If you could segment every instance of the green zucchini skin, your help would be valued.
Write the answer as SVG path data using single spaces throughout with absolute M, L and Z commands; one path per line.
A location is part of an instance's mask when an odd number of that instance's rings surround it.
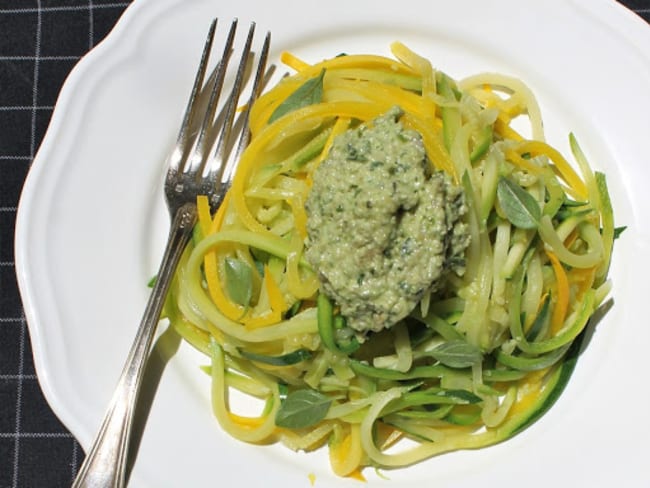
M 586 336 L 589 328 L 589 323 L 585 328 L 573 342 L 567 351 L 565 357 L 557 367 L 549 382 L 546 387 L 549 390 L 543 396 L 532 410 L 528 416 L 511 426 L 509 438 L 521 432 L 539 420 L 554 405 L 565 389 L 574 371 Z

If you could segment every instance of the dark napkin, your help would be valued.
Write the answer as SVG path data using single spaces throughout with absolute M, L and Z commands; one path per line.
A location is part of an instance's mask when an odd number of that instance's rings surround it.
M 39 488 L 69 487 L 85 454 L 76 440 L 59 421 L 46 403 L 35 374 L 29 337 L 15 277 L 13 239 L 16 211 L 23 182 L 49 122 L 58 94 L 67 75 L 82 56 L 107 35 L 130 2 L 102 0 L 0 0 L 0 488 L 17 487 Z

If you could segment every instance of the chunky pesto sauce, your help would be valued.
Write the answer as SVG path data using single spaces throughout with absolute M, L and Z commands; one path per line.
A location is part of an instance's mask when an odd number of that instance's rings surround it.
M 462 218 L 466 211 L 463 191 L 442 172 L 433 171 L 424 149 L 420 133 L 405 129 L 399 121 L 400 109 L 395 108 L 367 125 L 363 125 L 348 131 L 336 138 L 328 156 L 313 173 L 313 185 L 307 200 L 308 230 L 306 258 L 318 273 L 324 291 L 339 307 L 349 326 L 361 334 L 390 327 L 410 313 L 425 294 L 440 289 L 449 270 L 461 275 L 464 270 L 464 252 L 469 242 L 468 229 Z

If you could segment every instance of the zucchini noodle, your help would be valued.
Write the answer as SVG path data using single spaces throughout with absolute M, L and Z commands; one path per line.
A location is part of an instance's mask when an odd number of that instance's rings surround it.
M 545 140 L 540 109 L 531 90 L 522 81 L 500 74 L 480 74 L 457 82 L 399 42 L 392 45 L 394 58 L 372 55 L 344 55 L 311 64 L 287 52 L 281 58 L 294 72 L 261 96 L 251 109 L 251 143 L 242 155 L 234 181 L 220 209 L 212 216 L 205 197 L 198 198 L 199 220 L 194 237 L 183 256 L 166 303 L 165 315 L 183 338 L 207 357 L 204 369 L 212 378 L 212 406 L 217 420 L 229 434 L 242 441 L 261 444 L 279 442 L 296 451 L 328 448 L 334 473 L 363 480 L 362 469 L 404 467 L 448 451 L 483 447 L 508 439 L 538 419 L 558 397 L 572 372 L 585 327 L 612 287 L 606 277 L 617 232 L 604 174 L 593 170 L 572 134 L 570 144 L 577 169 Z M 337 137 L 362 125 L 367 125 L 396 106 L 402 126 L 419 134 L 432 171 L 444 171 L 462 190 L 467 208 L 462 218 L 469 237 L 462 274 L 447 276 L 442 286 L 426 292 L 410 314 L 391 326 L 360 338 L 346 323 L 338 304 L 324 294 L 318 271 L 306 258 L 309 214 L 305 204 L 314 182 L 316 168 L 326 159 Z M 531 139 L 524 138 L 511 124 L 516 119 L 529 121 Z M 247 404 L 244 397 L 259 406 L 252 417 Z

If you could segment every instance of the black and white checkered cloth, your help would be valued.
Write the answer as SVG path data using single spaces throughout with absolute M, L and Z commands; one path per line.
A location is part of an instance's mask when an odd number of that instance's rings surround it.
M 57 96 L 64 80 L 77 61 L 107 34 L 130 2 L 102 0 L 0 0 L 0 488 L 19 487 L 35 488 L 66 487 L 70 485 L 83 458 L 83 452 L 77 442 L 50 410 L 40 390 L 33 365 L 31 348 L 15 277 L 14 264 L 13 235 L 18 200 L 24 179 L 49 122 Z
M 0 488 L 20 487 L 37 488 L 69 487 L 83 458 L 83 452 L 77 442 L 50 410 L 39 387 L 34 369 L 29 338 L 15 277 L 13 239 L 16 211 L 22 184 L 49 122 L 58 93 L 66 76 L 79 59 L 108 33 L 130 2 L 102 0 L 0 0 Z M 650 23 L 650 0 L 623 0 L 626 5 Z

